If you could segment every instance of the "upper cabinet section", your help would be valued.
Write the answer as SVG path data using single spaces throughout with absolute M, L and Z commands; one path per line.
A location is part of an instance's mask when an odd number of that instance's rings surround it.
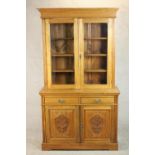
M 117 9 L 113 8 L 111 9 L 105 8 L 107 9 L 38 9 L 41 13 L 41 17 L 43 18 L 43 30 L 44 52 L 44 71 L 45 87 L 52 89 L 87 89 L 110 88 L 115 87 L 115 81 L 114 77 L 115 73 L 114 42 L 114 17 L 115 19 Z

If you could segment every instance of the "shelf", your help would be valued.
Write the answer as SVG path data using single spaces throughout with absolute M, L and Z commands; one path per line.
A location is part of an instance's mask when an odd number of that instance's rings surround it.
M 85 54 L 85 56 L 96 56 L 94 57 L 99 56 L 107 56 L 107 54 Z
M 53 39 L 50 40 L 54 41 L 65 40 L 73 40 L 75 38 L 57 38 Z
M 60 73 L 66 72 L 64 73 L 69 72 L 74 72 L 74 70 L 54 70 L 51 72 L 55 73 L 59 72 Z
M 54 54 L 51 56 L 56 57 L 73 57 L 75 55 L 73 54 Z
M 94 37 L 92 38 L 84 38 L 84 40 L 107 40 L 107 37 Z
M 107 72 L 107 70 L 103 69 L 85 69 L 85 72 Z

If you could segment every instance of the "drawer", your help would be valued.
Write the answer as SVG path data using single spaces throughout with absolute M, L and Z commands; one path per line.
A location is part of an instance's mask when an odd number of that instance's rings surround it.
M 78 104 L 78 98 L 74 98 L 64 97 L 45 97 L 45 103 L 56 104 Z
M 114 103 L 114 97 L 90 97 L 88 98 L 81 98 L 81 103 L 84 104 L 103 104 L 104 103 L 105 104 Z

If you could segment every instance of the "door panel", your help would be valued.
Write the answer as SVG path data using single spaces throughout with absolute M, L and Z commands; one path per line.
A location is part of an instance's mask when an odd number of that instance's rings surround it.
M 112 82 L 111 78 L 112 76 L 112 70 L 109 68 L 112 68 L 112 63 L 111 59 L 112 57 L 111 52 L 112 54 L 112 49 L 111 45 L 112 41 L 111 37 L 112 33 L 111 28 L 112 28 L 111 21 L 107 19 L 97 19 L 99 20 L 93 19 L 80 19 L 79 26 L 80 49 L 81 57 L 81 83 L 82 87 L 95 89 L 96 88 L 106 88 L 111 86 Z
M 82 142 L 87 143 L 96 143 L 96 142 L 100 143 L 104 142 L 108 142 L 110 141 L 111 127 L 111 106 L 83 106 L 82 111 Z
M 75 88 L 78 86 L 78 82 L 77 77 L 79 67 L 78 66 L 78 56 L 77 58 L 78 52 L 78 30 L 77 19 L 52 19 L 50 20 L 46 20 L 46 31 L 47 57 L 47 61 L 48 87 L 51 87 L 52 84 L 52 88 Z
M 78 131 L 79 123 L 79 113 L 78 106 L 46 106 L 46 126 L 47 138 L 47 142 L 53 143 L 60 142 L 64 141 L 64 142 L 68 141 L 69 142 L 74 142 L 78 141 L 79 137 L 79 129 Z

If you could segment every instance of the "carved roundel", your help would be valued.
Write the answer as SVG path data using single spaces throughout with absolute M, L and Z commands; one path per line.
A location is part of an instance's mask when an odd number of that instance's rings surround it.
M 69 123 L 69 122 L 68 118 L 63 115 L 59 115 L 59 116 L 55 118 L 55 125 L 58 131 L 62 133 L 63 133 L 67 130 Z
M 93 132 L 97 134 L 100 133 L 103 127 L 103 118 L 102 118 L 98 115 L 94 115 L 90 120 L 91 130 L 92 128 Z

